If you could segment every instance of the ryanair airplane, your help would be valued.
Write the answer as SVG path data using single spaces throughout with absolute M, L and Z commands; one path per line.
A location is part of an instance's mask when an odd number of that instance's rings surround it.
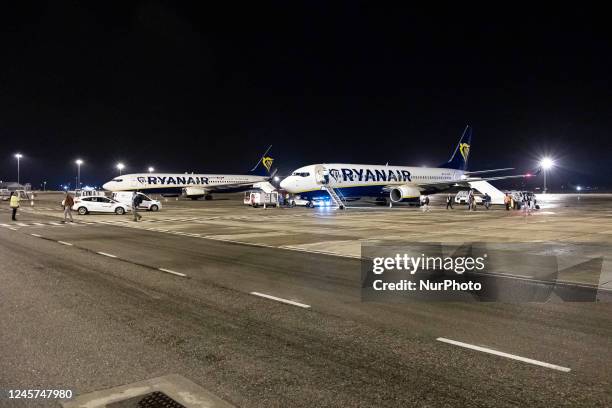
M 417 199 L 422 195 L 437 193 L 456 187 L 470 187 L 469 182 L 498 180 L 509 178 L 529 177 L 529 174 L 484 178 L 473 176 L 479 174 L 511 170 L 512 168 L 476 171 L 468 172 L 467 168 L 470 150 L 472 131 L 471 126 L 467 126 L 449 161 L 437 167 L 415 167 L 380 165 L 346 164 L 337 163 L 325 164 L 315 164 L 299 168 L 280 183 L 281 188 L 311 202 L 332 198 L 335 202 L 334 193 L 342 200 L 355 200 L 364 197 L 372 197 L 382 201 L 389 200 L 394 203 Z
M 267 183 L 274 175 L 275 171 L 271 170 L 274 159 L 269 155 L 272 146 L 270 146 L 249 174 L 240 175 L 230 174 L 178 174 L 154 173 L 128 174 L 116 177 L 103 185 L 104 189 L 110 191 L 136 191 L 161 194 L 165 196 L 178 196 L 182 194 L 194 200 L 204 197 L 206 200 L 212 199 L 212 193 L 238 192 L 247 190 L 259 183 Z

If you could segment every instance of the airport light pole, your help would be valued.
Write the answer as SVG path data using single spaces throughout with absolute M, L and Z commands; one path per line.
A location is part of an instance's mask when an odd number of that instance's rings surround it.
M 547 192 L 547 172 L 553 167 L 555 163 L 552 159 L 548 157 L 545 157 L 541 159 L 540 164 L 542 168 L 543 172 L 544 181 L 543 192 L 545 195 Z
M 126 166 L 122 163 L 118 163 L 116 166 L 119 171 L 119 175 L 122 175 L 122 171 L 125 167 Z
M 17 152 L 14 156 L 17 160 L 17 184 L 20 184 L 20 160 L 23 156 L 22 154 L 18 153 Z
M 79 159 L 78 158 L 75 162 L 77 166 L 77 189 L 80 188 L 81 183 L 80 174 L 80 170 L 82 163 L 83 165 L 83 160 Z

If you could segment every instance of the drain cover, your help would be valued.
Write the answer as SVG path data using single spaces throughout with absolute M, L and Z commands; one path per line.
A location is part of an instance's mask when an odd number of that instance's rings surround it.
M 107 408 L 186 408 L 185 406 L 168 396 L 162 392 L 155 392 L 144 395 L 135 397 L 106 405 Z
M 182 376 L 175 374 L 164 376 L 142 381 L 80 395 L 70 400 L 64 400 L 60 402 L 63 408 L 235 408 L 230 404 L 224 401 L 210 392 Z

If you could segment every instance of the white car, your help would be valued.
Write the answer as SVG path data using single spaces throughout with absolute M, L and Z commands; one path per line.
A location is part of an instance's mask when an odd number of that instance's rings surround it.
M 140 192 L 136 193 L 141 195 L 143 200 L 138 207 L 140 209 L 145 209 L 149 211 L 155 212 L 161 209 L 162 205 L 160 201 L 153 199 L 146 195 Z M 113 192 L 111 198 L 126 205 L 131 209 L 134 192 Z
M 331 205 L 331 200 L 320 199 L 310 200 L 304 199 L 298 196 L 288 199 L 287 203 L 290 207 L 301 206 L 310 208 L 319 207 L 326 207 Z
M 89 196 L 91 197 L 76 198 L 72 209 L 76 211 L 81 215 L 85 215 L 93 212 L 100 213 L 114 213 L 121 216 L 130 210 L 130 206 L 109 198 L 101 196 Z
M 456 204 L 467 204 L 468 195 L 469 191 L 467 190 L 462 190 L 457 193 L 454 200 Z M 481 195 L 479 194 L 475 194 L 474 196 L 476 204 L 478 205 L 482 205 L 483 204 L 483 200 Z

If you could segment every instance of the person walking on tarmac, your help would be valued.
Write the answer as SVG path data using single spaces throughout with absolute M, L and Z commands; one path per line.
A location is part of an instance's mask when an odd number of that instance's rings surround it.
M 66 223 L 69 216 L 71 222 L 73 222 L 72 212 L 72 208 L 74 205 L 74 199 L 72 195 L 68 192 L 67 191 L 64 199 L 62 203 L 64 207 L 64 220 L 61 222 Z
M 511 199 L 509 195 L 510 194 L 505 194 L 504 199 L 504 204 L 507 212 L 508 210 L 509 212 L 511 205 Z
M 450 207 L 451 211 L 453 208 L 453 198 L 451 194 L 448 194 L 446 200 L 446 209 L 447 211 Z
M 474 190 L 470 190 L 468 194 L 468 211 L 474 211 L 476 210 L 476 206 L 475 199 Z
M 20 199 L 16 192 L 11 192 L 10 197 L 9 205 L 12 210 L 12 221 L 17 221 L 16 218 L 17 211 L 20 205 Z
M 483 197 L 483 203 L 486 209 L 488 210 L 490 209 L 491 201 L 491 196 L 488 195 L 488 193 L 485 193 Z
M 142 203 L 143 199 L 142 195 L 135 191 L 132 200 L 132 206 L 133 220 L 134 222 L 138 222 L 142 217 L 138 212 L 138 206 Z

